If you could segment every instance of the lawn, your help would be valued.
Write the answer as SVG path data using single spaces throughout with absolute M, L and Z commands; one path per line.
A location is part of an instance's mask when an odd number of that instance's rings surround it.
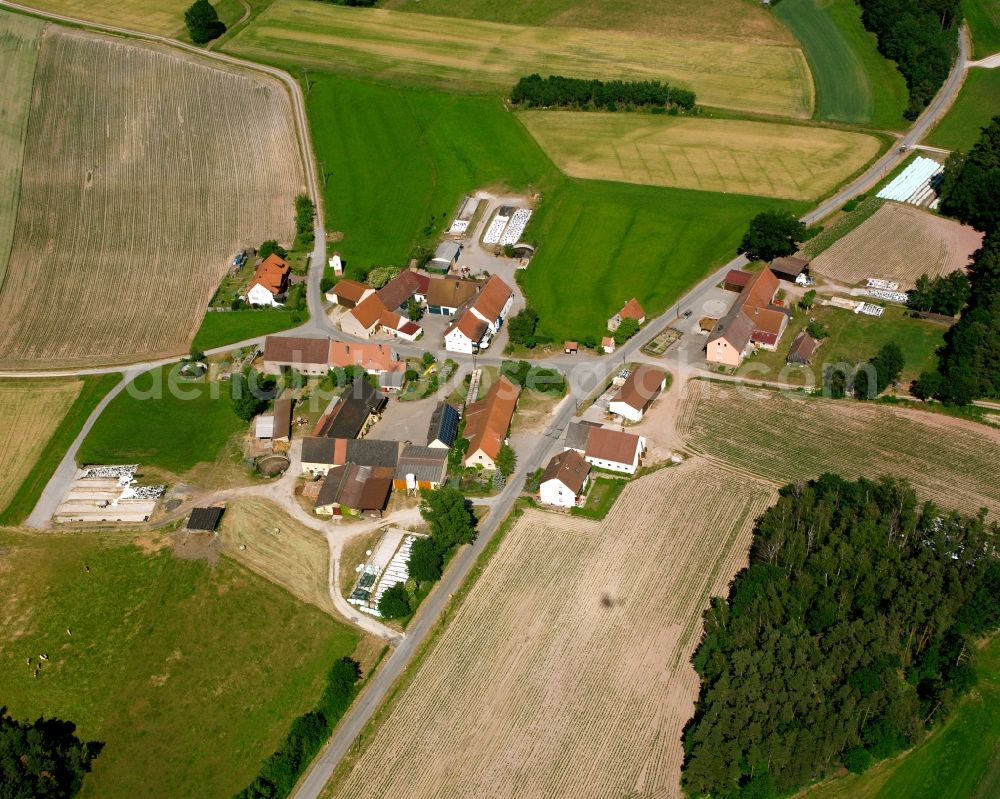
M 636 296 L 650 317 L 658 315 L 715 266 L 732 258 L 749 219 L 760 210 L 783 207 L 798 212 L 805 206 L 755 197 L 571 179 L 543 202 L 525 237 L 540 246 L 528 269 L 519 274 L 519 282 L 541 317 L 540 331 L 557 341 L 603 335 L 607 319 L 631 297 Z
M 305 313 L 296 314 L 290 311 L 281 309 L 260 309 L 228 312 L 210 312 L 206 314 L 191 346 L 192 351 L 204 351 L 285 330 L 296 326 L 304 322 Z
M 927 144 L 952 150 L 968 151 L 975 143 L 979 137 L 980 129 L 988 124 L 994 115 L 1000 112 L 1000 69 L 971 68 L 967 71 L 965 82 L 957 98 L 942 120 L 937 124 L 926 140 Z
M 953 714 L 922 743 L 905 755 L 877 766 L 863 775 L 849 775 L 829 781 L 801 794 L 802 799 L 942 799 L 988 799 L 995 797 L 1000 778 L 1000 637 L 995 637 L 979 650 L 975 660 L 978 683 Z
M 883 58 L 877 51 L 874 36 L 866 31 L 861 23 L 859 6 L 852 0 L 785 0 L 774 7 L 774 13 L 790 28 L 802 44 L 816 84 L 816 118 L 851 123 L 869 123 L 878 128 L 901 130 L 909 125 L 901 116 L 909 100 L 905 81 L 893 63 Z
M 593 484 L 588 493 L 584 507 L 571 509 L 571 513 L 588 518 L 600 520 L 604 518 L 628 482 L 627 480 L 599 476 L 593 479 Z
M 254 776 L 296 715 L 314 707 L 322 687 L 324 672 L 334 660 L 354 651 L 357 633 L 223 557 L 213 566 L 203 561 L 178 559 L 151 540 L 136 548 L 116 536 L 70 535 L 31 536 L 0 533 L 5 588 L 0 599 L 0 695 L 14 717 L 56 716 L 77 723 L 80 737 L 106 743 L 85 781 L 79 799 L 185 799 L 228 799 Z M 31 677 L 40 653 L 49 655 L 37 678 Z
M 577 28 L 529 27 L 471 20 L 458 24 L 451 18 L 365 8 L 352 8 L 309 0 L 277 0 L 222 45 L 225 52 L 296 69 L 331 70 L 458 91 L 507 93 L 520 77 L 536 72 L 605 79 L 657 79 L 695 90 L 702 105 L 809 119 L 813 109 L 812 87 L 806 59 L 798 47 L 680 37 Z
M 600 113 L 581 111 L 528 111 L 519 115 L 529 131 L 564 172 L 575 177 L 804 200 L 821 197 L 855 173 L 878 154 L 883 145 L 877 138 L 856 132 L 749 120 L 711 119 L 632 113 Z
M 947 326 L 910 317 L 902 307 L 889 305 L 881 319 L 829 306 L 815 306 L 810 312 L 797 311 L 774 352 L 762 351 L 745 362 L 738 372 L 743 375 L 799 384 L 804 382 L 802 375 L 807 370 L 813 374 L 814 385 L 821 385 L 824 364 L 847 363 L 853 365 L 868 361 L 885 343 L 896 342 L 901 348 L 906 359 L 902 379 L 904 383 L 935 364 L 935 350 L 942 345 Z M 829 328 L 830 334 L 817 351 L 810 367 L 786 366 L 785 359 L 795 337 L 806 325 L 813 317 Z
M 5 476 L 0 487 L 0 525 L 15 525 L 21 523 L 30 513 L 66 451 L 97 404 L 120 379 L 118 373 L 58 381 L 40 380 L 3 381 L 0 385 L 0 402 L 9 432 L 0 441 L 5 466 Z
M 141 375 L 111 402 L 82 444 L 78 456 L 79 464 L 138 463 L 144 467 L 160 469 L 175 475 L 182 475 L 200 463 L 211 462 L 219 458 L 227 444 L 246 425 L 234 414 L 228 392 L 229 384 L 197 380 L 177 379 L 175 364 Z
M 973 43 L 973 58 L 981 59 L 1000 51 L 1000 5 L 994 0 L 962 0 L 962 6 L 964 14 L 972 35 Z

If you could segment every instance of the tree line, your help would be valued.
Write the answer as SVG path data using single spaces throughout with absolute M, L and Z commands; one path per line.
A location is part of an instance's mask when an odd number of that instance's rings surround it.
M 957 32 L 962 20 L 960 0 L 858 0 L 862 10 L 862 22 L 865 28 L 876 35 L 879 52 L 885 57 L 895 62 L 907 85 L 909 93 L 909 104 L 903 115 L 908 119 L 916 119 L 946 80 L 957 49 Z
M 664 108 L 668 107 L 675 113 L 681 110 L 690 111 L 695 108 L 696 94 L 692 91 L 670 86 L 659 81 L 604 81 L 593 79 L 584 79 L 553 75 L 543 78 L 537 73 L 519 79 L 512 91 L 510 99 L 513 105 L 529 108 L 564 107 L 605 109 L 614 112 L 620 107 L 641 108 L 645 107 Z
M 984 512 L 974 518 L 918 502 L 914 491 L 903 481 L 892 479 L 850 481 L 829 473 L 813 481 L 785 486 L 777 503 L 758 520 L 750 553 L 750 565 L 732 580 L 727 600 L 716 598 L 706 612 L 703 638 L 691 660 L 702 681 L 695 712 L 684 733 L 683 789 L 692 796 L 769 798 L 790 793 L 844 765 L 854 773 L 911 745 L 946 714 L 975 681 L 973 639 L 1000 626 L 1000 563 L 995 554 L 1000 527 L 986 522 Z
M 33 722 L 19 721 L 10 716 L 5 707 L 0 707 L 0 796 L 16 799 L 32 797 L 45 797 L 51 799 L 67 799 L 76 795 L 81 789 L 85 775 L 91 770 L 92 763 L 104 747 L 103 743 L 82 741 L 77 737 L 75 724 L 55 718 L 38 718 Z
M 948 159 L 940 190 L 942 211 L 986 234 L 982 246 L 974 255 L 968 276 L 968 290 L 960 318 L 945 335 L 945 345 L 939 350 L 937 368 L 923 373 L 911 388 L 912 393 L 922 399 L 935 398 L 949 404 L 964 405 L 978 398 L 1000 398 L 1000 203 L 996 202 L 1000 194 L 1000 115 L 984 128 L 978 141 L 967 154 L 955 153 Z

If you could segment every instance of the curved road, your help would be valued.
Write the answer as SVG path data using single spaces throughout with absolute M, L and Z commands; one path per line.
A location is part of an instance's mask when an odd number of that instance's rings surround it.
M 519 466 L 480 527 L 476 542 L 457 554 L 436 589 L 426 598 L 406 634 L 344 718 L 293 794 L 298 799 L 316 799 L 341 759 L 364 728 L 436 624 L 453 593 L 464 583 L 474 564 L 514 505 L 525 476 L 540 466 L 575 413 L 578 401 L 587 397 L 599 386 L 603 386 L 622 362 L 634 357 L 639 349 L 675 320 L 681 309 L 699 306 L 728 270 L 745 265 L 748 261 L 741 255 L 710 274 L 661 316 L 654 319 L 618 352 L 615 358 L 573 359 L 569 379 L 571 392 L 555 411 L 552 420 L 533 451 L 519 458 Z M 308 190 L 316 203 L 315 248 L 311 255 L 307 295 L 311 319 L 294 332 L 321 332 L 342 340 L 353 339 L 335 328 L 327 317 L 319 287 L 325 263 L 325 232 L 315 164 L 301 89 L 296 81 L 283 70 L 208 51 L 161 36 L 87 22 L 77 18 L 44 12 L 5 0 L 0 0 L 0 5 L 44 18 L 158 43 L 241 68 L 263 73 L 283 82 L 291 95 Z M 860 176 L 801 218 L 809 225 L 829 214 L 854 196 L 871 188 L 905 157 L 898 147 L 917 144 L 952 103 L 961 85 L 969 53 L 968 37 L 963 27 L 957 59 L 946 82 L 925 111 L 893 149 L 881 157 Z M 175 359 L 128 366 L 123 381 L 98 405 L 64 459 L 31 517 L 35 522 L 63 478 L 66 468 L 75 468 L 75 454 L 83 438 L 112 397 L 121 391 L 128 379 L 146 370 Z M 120 366 L 91 370 L 67 370 L 48 373 L 62 375 L 122 371 Z M 259 342 L 259 338 L 217 349 L 223 351 Z M 400 352 L 419 351 L 423 348 L 399 346 Z M 496 362 L 500 358 L 479 358 L 482 363 Z M 21 376 L 42 376 L 36 372 Z

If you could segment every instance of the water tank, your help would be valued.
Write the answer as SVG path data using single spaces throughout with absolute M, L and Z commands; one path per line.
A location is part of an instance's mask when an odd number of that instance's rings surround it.
M 413 473 L 408 473 L 406 476 L 406 486 L 407 490 L 415 490 L 417 486 L 415 476 Z

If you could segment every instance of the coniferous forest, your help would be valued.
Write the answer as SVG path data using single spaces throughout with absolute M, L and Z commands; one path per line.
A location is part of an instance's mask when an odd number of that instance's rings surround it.
M 831 474 L 814 481 L 785 487 L 778 502 L 759 519 L 750 553 L 750 564 L 731 584 L 728 600 L 716 599 L 705 615 L 705 635 L 692 660 L 703 682 L 694 717 L 684 732 L 683 786 L 690 796 L 763 798 L 787 794 L 843 765 L 856 772 L 915 743 L 931 726 L 945 717 L 956 701 L 975 681 L 973 640 L 1000 624 L 1000 566 L 995 549 L 1000 529 L 983 516 L 969 517 L 920 503 L 907 483 L 893 479 L 848 481 Z

